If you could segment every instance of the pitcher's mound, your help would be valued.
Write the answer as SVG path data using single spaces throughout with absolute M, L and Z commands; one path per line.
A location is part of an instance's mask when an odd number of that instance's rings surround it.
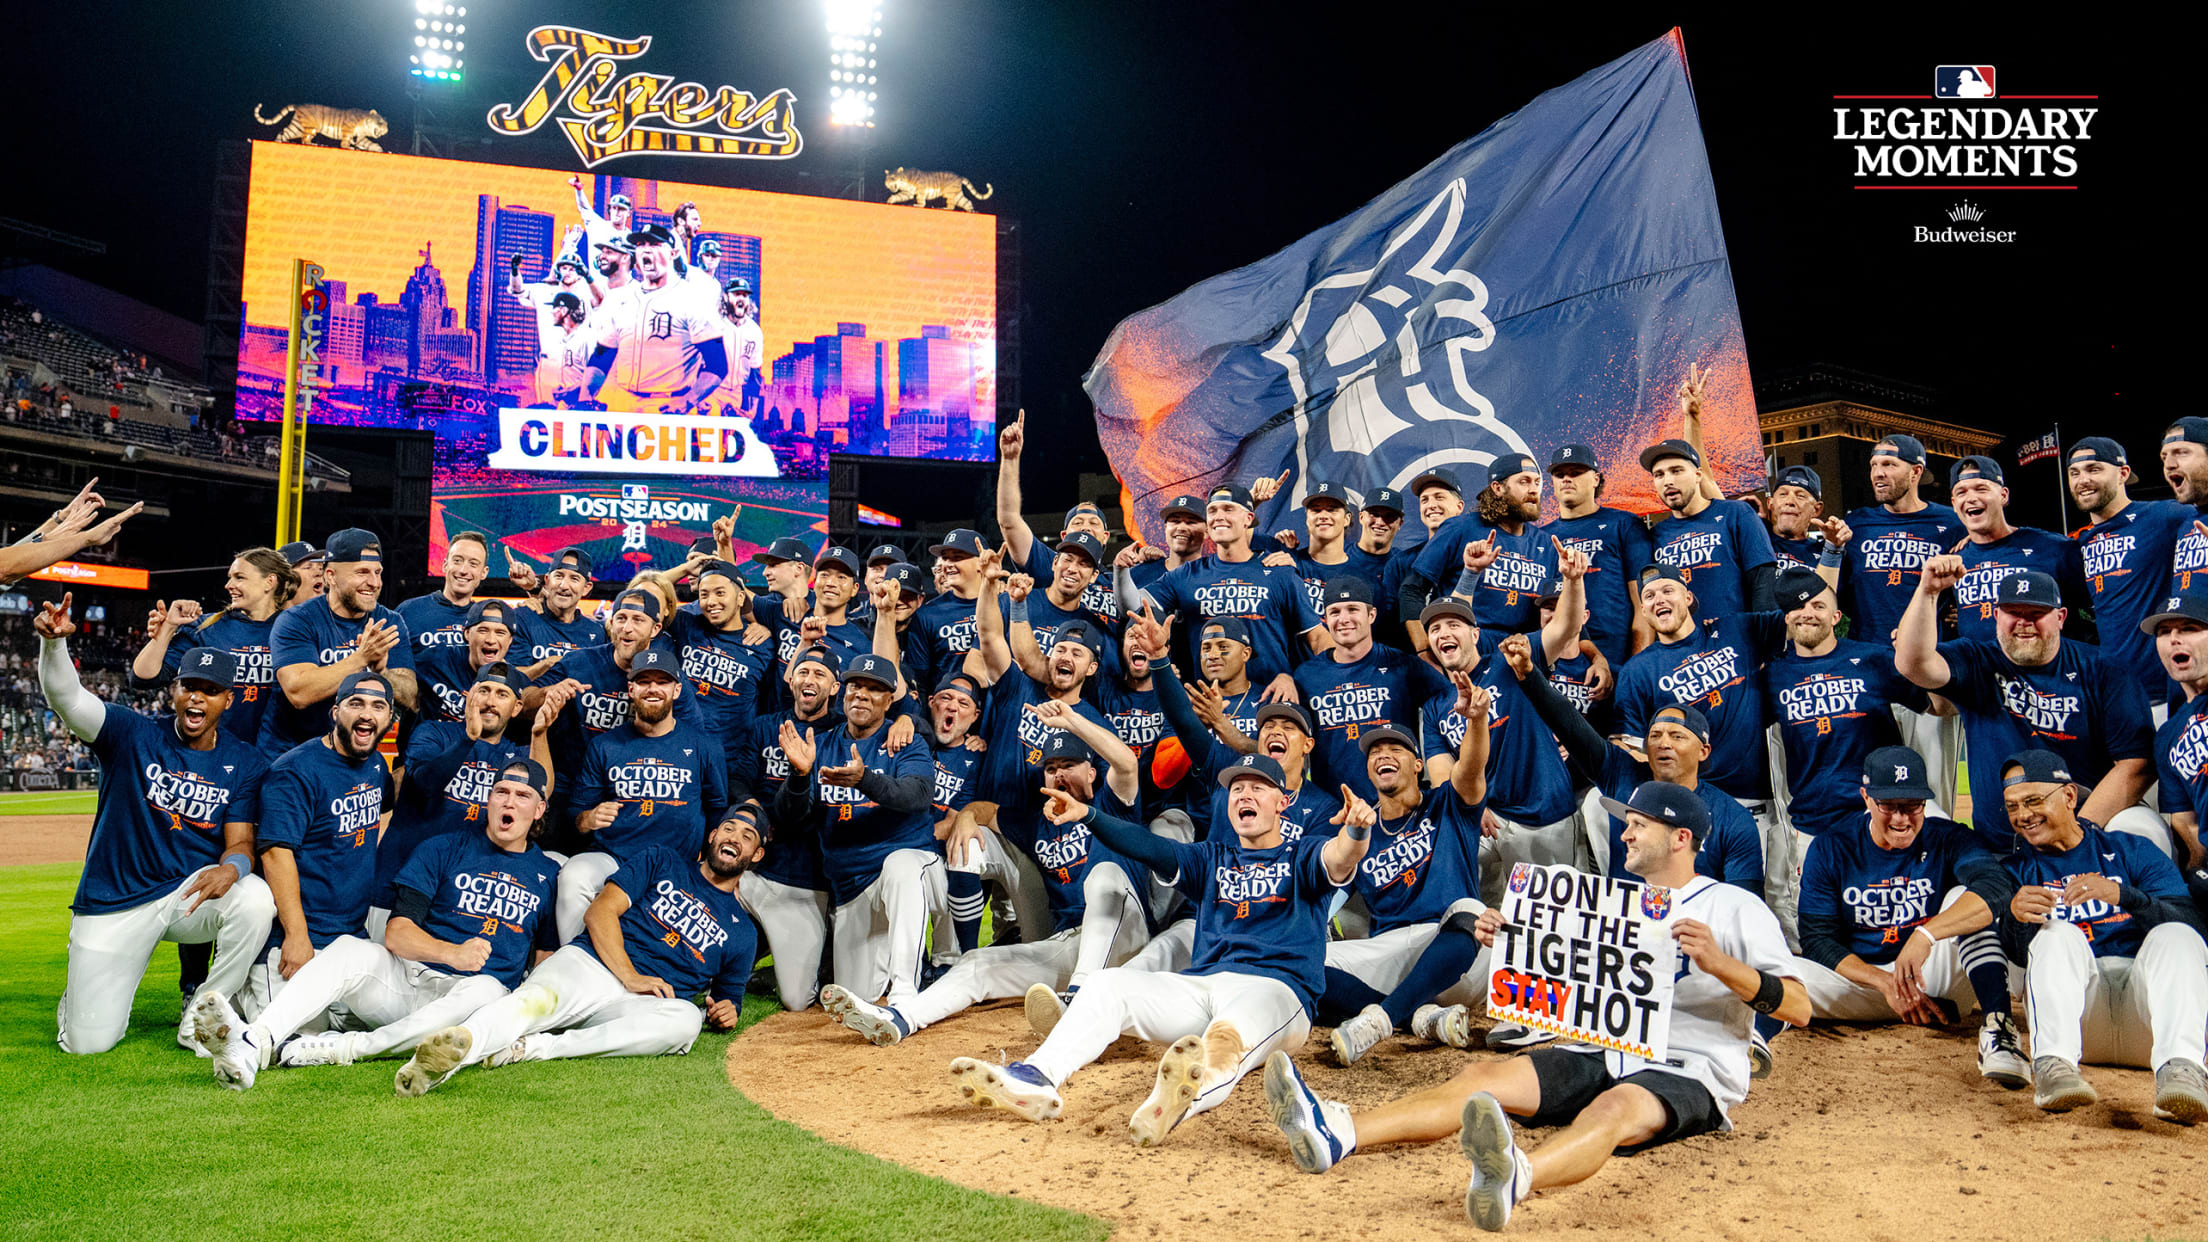
M 1790 1031 L 1778 1041 L 1778 1068 L 1735 1113 L 1736 1129 L 1611 1162 L 1588 1183 L 1537 1195 L 1518 1209 L 1510 1233 L 1637 1242 L 1659 1239 L 1837 1238 L 1852 1242 L 2208 1235 L 2199 1188 L 2208 1182 L 2208 1134 L 2153 1120 L 2149 1073 L 2089 1067 L 2102 1104 L 2058 1117 L 1977 1077 L 1970 1033 L 1889 1027 Z M 1355 1155 L 1323 1176 L 1299 1173 L 1265 1112 L 1259 1075 L 1248 1077 L 1223 1106 L 1185 1123 L 1155 1150 L 1130 1145 L 1127 1118 L 1149 1090 L 1161 1048 L 1123 1039 L 1068 1084 L 1063 1119 L 1039 1125 L 961 1103 L 946 1070 L 955 1055 L 1016 1059 L 1037 1047 L 1017 1002 L 964 1013 L 890 1048 L 874 1048 L 815 1011 L 769 1017 L 729 1047 L 731 1083 L 772 1113 L 832 1141 L 959 1184 L 1088 1213 L 1116 1223 L 1119 1238 L 1233 1238 L 1246 1242 L 1309 1238 L 1463 1239 L 1470 1231 L 1461 1203 L 1469 1168 L 1452 1142 Z M 1473 1060 L 1492 1056 L 1391 1040 L 1350 1070 L 1337 1067 L 1317 1036 L 1295 1058 L 1315 1090 L 1365 1107 L 1438 1082 Z

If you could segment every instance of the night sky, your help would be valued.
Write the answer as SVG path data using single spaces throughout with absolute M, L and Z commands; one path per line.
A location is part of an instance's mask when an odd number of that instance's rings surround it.
M 531 26 L 554 22 L 656 41 L 635 68 L 760 92 L 795 89 L 808 147 L 788 163 L 627 159 L 600 168 L 644 177 L 824 193 L 888 165 L 952 169 L 997 188 L 987 207 L 1019 220 L 1023 239 L 1024 385 L 1032 430 L 1082 447 L 1030 465 L 1030 489 L 1069 489 L 1075 469 L 1104 470 L 1079 381 L 1114 322 L 1205 277 L 1257 259 L 1347 212 L 1535 95 L 1681 25 L 1717 185 L 1752 364 L 1758 375 L 1826 361 L 1939 389 L 1942 417 L 2029 439 L 2060 419 L 2066 440 L 2087 428 L 2122 431 L 2138 460 L 2172 410 L 2128 353 L 2145 323 L 2135 295 L 2170 262 L 2146 257 L 2170 219 L 2145 211 L 2149 104 L 2127 90 L 2109 38 L 1970 14 L 1953 29 L 1845 16 L 1812 28 L 1653 8 L 1640 20 L 1585 16 L 1544 28 L 1362 4 L 1314 18 L 1291 6 L 1069 5 L 887 0 L 879 68 L 882 123 L 862 141 L 825 123 L 827 41 L 816 3 L 470 4 L 466 86 L 429 95 L 478 144 L 450 154 L 564 168 L 580 166 L 552 126 L 529 138 L 493 140 L 480 119 L 491 103 L 518 101 L 541 69 L 521 43 Z M 299 101 L 379 108 L 394 124 L 387 148 L 407 150 L 411 2 L 275 4 L 210 0 L 192 5 L 36 5 L 14 17 L 13 98 L 10 216 L 106 242 L 106 257 L 55 264 L 196 320 L 203 316 L 213 147 L 219 140 L 267 135 L 249 111 Z M 1926 92 L 1936 63 L 1994 63 L 2002 93 L 2099 94 L 2102 114 L 2080 157 L 2079 191 L 1854 192 L 1851 154 L 1833 138 L 1832 95 Z M 1912 225 L 1945 226 L 1947 208 L 1965 196 L 1987 209 L 1983 226 L 2018 229 L 2015 244 L 1948 250 L 1910 243 Z M 2042 523 L 2048 491 L 2013 473 L 2020 519 Z

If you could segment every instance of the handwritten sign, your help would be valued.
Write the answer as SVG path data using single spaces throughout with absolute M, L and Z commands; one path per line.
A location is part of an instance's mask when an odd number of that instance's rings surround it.
M 1654 1061 L 1665 1060 L 1678 949 L 1671 935 L 1671 890 L 1631 880 L 1588 874 L 1566 867 L 1518 863 L 1513 866 L 1502 907 L 1506 922 L 1494 940 L 1488 1007 L 1491 1016 Z

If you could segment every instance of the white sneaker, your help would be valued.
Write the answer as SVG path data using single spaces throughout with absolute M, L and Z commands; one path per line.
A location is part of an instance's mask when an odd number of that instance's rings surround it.
M 1285 1050 L 1276 1050 L 1267 1059 L 1263 1080 L 1269 1115 L 1287 1140 L 1298 1167 L 1308 1173 L 1323 1173 L 1355 1149 L 1354 1129 L 1347 1105 L 1317 1097 L 1308 1087 Z
M 1978 1068 L 1983 1077 L 2012 1091 L 2032 1085 L 2031 1065 L 2023 1053 L 2020 1040 L 2010 1015 L 1998 1013 L 1987 1015 L 1982 1025 L 1978 1041 Z
M 394 1079 L 395 1093 L 402 1097 L 419 1097 L 446 1081 L 460 1066 L 472 1048 L 472 1034 L 464 1027 L 454 1026 L 434 1033 L 418 1044 L 412 1056 L 397 1072 Z
M 1467 1100 L 1462 1115 L 1459 1146 L 1474 1168 L 1464 1199 L 1466 1215 L 1480 1229 L 1492 1232 L 1505 1228 L 1515 1204 L 1530 1190 L 1531 1172 L 1529 1163 L 1515 1145 L 1509 1120 L 1493 1095 L 1478 1091 Z
M 351 1065 L 355 1060 L 351 1032 L 331 1032 L 329 1033 L 296 1035 L 284 1041 L 277 1050 L 276 1063 L 285 1067 L 297 1067 L 319 1065 Z
M 1367 1006 L 1357 1014 L 1334 1028 L 1330 1036 L 1330 1044 L 1339 1063 L 1346 1067 L 1354 1064 L 1380 1042 L 1394 1034 L 1391 1018 L 1381 1006 L 1374 1004 Z
M 1472 1048 L 1474 1039 L 1470 1007 L 1463 1005 L 1442 1006 L 1428 1003 L 1414 1012 L 1411 1031 L 1414 1037 L 1458 1048 Z
M 820 1001 L 824 1010 L 833 1020 L 865 1038 L 874 1046 L 889 1046 L 898 1042 L 911 1032 L 896 1010 L 865 1001 L 841 985 L 829 984 L 820 992 Z
M 525 1036 L 508 1046 L 486 1056 L 480 1064 L 486 1068 L 498 1068 L 516 1063 L 528 1059 L 528 1047 L 529 1037 Z

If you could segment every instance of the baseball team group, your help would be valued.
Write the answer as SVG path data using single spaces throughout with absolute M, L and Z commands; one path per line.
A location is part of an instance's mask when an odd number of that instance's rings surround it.
M 1116 556 L 1103 512 L 1076 504 L 1049 547 L 1021 516 L 1025 416 L 1002 429 L 995 539 L 961 528 L 919 555 L 781 540 L 741 557 L 726 518 L 684 560 L 615 582 L 582 546 L 534 564 L 507 551 L 508 598 L 485 595 L 496 536 L 451 535 L 441 590 L 385 607 L 380 539 L 363 529 L 235 557 L 221 608 L 161 601 L 129 675 L 165 695 L 157 715 L 102 701 L 79 682 L 70 597 L 39 606 L 37 672 L 49 709 L 100 758 L 99 805 L 70 927 L 60 1047 L 99 1054 L 123 1039 L 138 986 L 163 941 L 178 942 L 186 987 L 176 1038 L 237 1091 L 274 1069 L 397 1057 L 396 1092 L 419 1097 L 472 1065 L 687 1052 L 703 1028 L 732 1029 L 751 990 L 888 1048 L 983 1001 L 1021 1000 L 1040 1044 L 1018 1061 L 959 1056 L 946 1070 L 959 1099 L 1036 1123 L 1058 1117 L 1076 1074 L 1124 1035 L 1163 1047 L 1153 1088 L 1128 1122 L 1135 1145 L 1159 1144 L 1255 1072 L 1288 1157 L 1314 1175 L 1359 1152 L 1455 1138 L 1468 1158 L 1467 1215 L 1500 1230 L 1535 1191 L 1583 1181 L 1611 1158 L 1728 1126 L 1754 1080 L 1785 1069 L 1788 1028 L 1819 1019 L 1974 1027 L 1978 1073 L 2056 1113 L 2097 1104 L 2085 1065 L 2151 1069 L 2156 1125 L 2208 1117 L 2208 874 L 2200 835 L 2208 752 L 2208 418 L 2177 419 L 2156 449 L 2174 501 L 2131 500 L 2127 449 L 2097 436 L 2065 451 L 2068 491 L 2091 522 L 2074 537 L 2010 525 L 2001 464 L 1966 456 L 1947 473 L 1947 504 L 1926 498 L 1926 447 L 1897 433 L 1871 450 L 1872 505 L 1828 517 L 1817 472 L 1789 466 L 1751 499 L 1726 499 L 1702 461 L 1699 371 L 1680 389 L 1680 434 L 1638 454 L 1665 508 L 1652 519 L 1602 504 L 1611 454 L 1580 444 L 1494 458 L 1478 483 L 1439 469 L 1361 494 L 1311 479 L 1294 529 L 1256 529 L 1286 475 L 1176 498 Z M 1489 960 L 1516 865 L 1566 866 L 1666 889 L 1678 957 L 1663 1061 L 1487 1018 Z M 1315 1026 L 1340 1064 L 1422 1043 L 1508 1051 L 1403 1099 L 1356 1111 L 1313 1091 L 1296 1066 Z

